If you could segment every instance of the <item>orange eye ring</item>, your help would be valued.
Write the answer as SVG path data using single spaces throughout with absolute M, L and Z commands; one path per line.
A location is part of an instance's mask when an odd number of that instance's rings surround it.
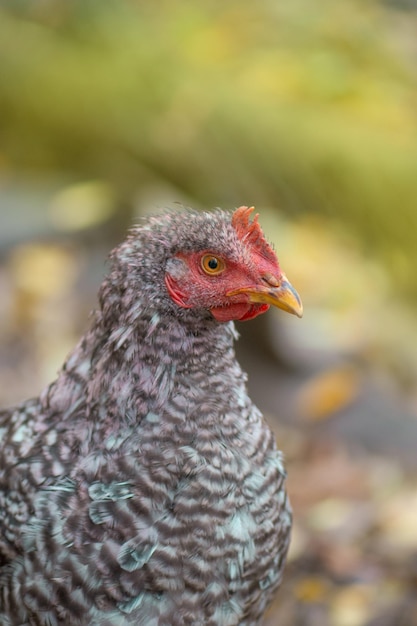
M 217 256 L 213 254 L 205 254 L 201 259 L 201 266 L 204 272 L 209 275 L 217 275 L 224 271 L 225 267 L 225 264 L 223 260 Z

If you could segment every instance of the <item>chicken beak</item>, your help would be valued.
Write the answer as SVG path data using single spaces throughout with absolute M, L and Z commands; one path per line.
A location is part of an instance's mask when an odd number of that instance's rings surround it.
M 227 296 L 246 294 L 250 302 L 272 305 L 294 315 L 301 318 L 303 314 L 303 306 L 300 298 L 297 292 L 284 275 L 278 279 L 270 274 L 266 274 L 263 278 L 265 284 L 240 288 L 227 293 Z

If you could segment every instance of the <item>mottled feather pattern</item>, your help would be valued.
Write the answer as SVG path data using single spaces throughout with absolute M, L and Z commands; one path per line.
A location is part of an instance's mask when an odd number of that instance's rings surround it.
M 99 625 L 178 626 L 254 626 L 261 623 L 262 616 L 280 582 L 289 540 L 291 514 L 284 487 L 285 473 L 273 436 L 262 415 L 247 396 L 246 379 L 235 358 L 233 344 L 236 337 L 233 323 L 218 324 L 207 311 L 179 310 L 162 288 L 165 264 L 183 245 L 196 250 L 216 246 L 220 251 L 231 248 L 238 259 L 247 254 L 226 213 L 219 211 L 208 214 L 184 211 L 153 218 L 133 230 L 126 241 L 112 254 L 112 268 L 101 288 L 91 327 L 67 360 L 57 378 L 39 397 L 0 415 L 0 565 L 0 624 L 11 626 Z

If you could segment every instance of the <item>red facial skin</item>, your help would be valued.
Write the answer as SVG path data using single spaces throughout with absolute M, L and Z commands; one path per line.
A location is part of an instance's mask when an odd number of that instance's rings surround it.
M 173 301 L 179 306 L 186 308 L 207 308 L 218 322 L 227 322 L 232 320 L 247 321 L 268 310 L 270 304 L 250 302 L 247 294 L 228 296 L 228 293 L 238 288 L 255 286 L 264 284 L 263 276 L 269 273 L 275 275 L 279 279 L 281 272 L 277 262 L 275 263 L 254 251 L 251 269 L 223 258 L 225 265 L 224 271 L 211 275 L 202 270 L 201 259 L 207 254 L 217 255 L 208 250 L 196 253 L 180 253 L 175 257 L 183 262 L 183 268 L 178 276 L 174 277 L 168 272 L 165 277 L 165 282 L 169 293 Z

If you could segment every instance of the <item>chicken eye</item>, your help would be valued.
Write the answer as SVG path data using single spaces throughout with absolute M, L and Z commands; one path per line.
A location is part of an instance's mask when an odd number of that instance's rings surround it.
M 211 254 L 207 254 L 202 257 L 201 262 L 201 266 L 205 273 L 211 275 L 215 275 L 221 273 L 225 268 L 225 264 L 223 260 L 216 256 Z

